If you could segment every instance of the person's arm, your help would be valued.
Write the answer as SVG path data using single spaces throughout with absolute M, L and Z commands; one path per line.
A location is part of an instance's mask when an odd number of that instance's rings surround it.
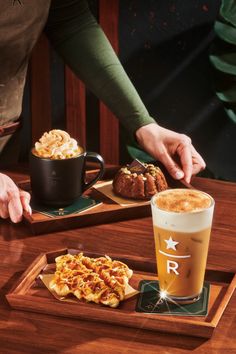
M 173 178 L 178 179 L 183 179 L 189 184 L 192 176 L 195 175 L 206 167 L 206 165 L 203 159 L 193 146 L 190 138 L 184 134 L 180 134 L 155 124 L 149 124 L 138 129 L 136 133 L 139 144 L 152 156 L 163 163 Z
M 46 29 L 47 34 L 56 51 L 63 57 L 65 61 L 93 93 L 106 104 L 141 146 L 155 158 L 160 160 L 167 168 L 173 177 L 179 179 L 184 177 L 188 183 L 192 175 L 197 173 L 205 167 L 205 163 L 193 147 L 190 140 L 187 136 L 170 131 L 159 126 L 149 114 L 119 61 L 104 33 L 90 12 L 86 0 L 52 0 L 50 12 Z M 178 154 L 180 166 L 173 157 Z
M 15 223 L 21 221 L 24 210 L 31 214 L 31 208 L 29 204 L 30 200 L 30 194 L 27 192 L 18 189 L 18 188 L 11 178 L 4 174 L 0 173 L 0 218 L 6 219 L 9 217 Z
M 106 104 L 119 119 L 128 131 L 134 135 L 135 131 L 143 125 L 156 122 L 149 116 L 148 112 L 124 70 L 119 60 L 104 33 L 89 10 L 87 2 L 83 0 L 53 0 L 50 11 L 46 29 L 46 32 L 52 44 L 58 53 L 63 57 L 65 61 L 78 76 L 94 94 Z

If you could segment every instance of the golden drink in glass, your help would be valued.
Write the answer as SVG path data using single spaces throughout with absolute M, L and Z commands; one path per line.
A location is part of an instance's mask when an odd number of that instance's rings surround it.
M 154 196 L 151 201 L 155 243 L 159 283 L 162 296 L 166 296 L 167 300 L 174 301 L 181 303 L 190 303 L 199 299 L 203 286 L 207 258 L 211 229 L 214 207 L 214 199 L 206 193 L 197 190 L 181 189 L 171 189 L 159 193 Z

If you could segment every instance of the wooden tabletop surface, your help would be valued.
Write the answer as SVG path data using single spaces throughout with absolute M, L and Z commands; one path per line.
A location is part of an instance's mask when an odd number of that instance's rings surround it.
M 173 354 L 190 352 L 214 354 L 219 353 L 236 353 L 236 290 L 210 340 L 188 336 L 181 336 L 124 327 L 87 321 L 21 311 L 12 310 L 5 299 L 5 294 L 9 291 L 21 274 L 41 252 L 46 252 L 64 248 L 73 248 L 106 254 L 112 253 L 155 258 L 151 216 L 146 218 L 101 225 L 48 234 L 33 236 L 23 223 L 14 225 L 8 221 L 0 220 L 0 329 L 0 353 L 41 353 L 136 353 L 169 353 Z M 236 229 L 236 184 L 207 179 L 195 178 L 193 185 L 198 188 L 209 193 L 215 198 L 216 204 L 214 220 L 208 259 L 208 266 L 221 270 L 236 272 Z M 14 174 L 15 180 L 20 180 L 26 176 Z

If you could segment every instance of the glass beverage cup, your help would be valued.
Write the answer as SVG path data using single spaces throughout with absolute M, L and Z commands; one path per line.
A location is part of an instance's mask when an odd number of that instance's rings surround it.
M 206 193 L 197 190 L 181 189 L 169 189 L 153 196 L 151 203 L 158 274 L 161 296 L 167 300 L 179 303 L 189 303 L 197 301 L 199 299 L 203 286 L 211 229 L 214 207 L 214 199 Z

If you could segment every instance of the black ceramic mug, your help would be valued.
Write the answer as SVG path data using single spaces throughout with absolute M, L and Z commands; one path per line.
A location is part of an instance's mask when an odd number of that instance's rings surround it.
M 61 207 L 72 204 L 77 198 L 81 196 L 83 192 L 95 184 L 98 179 L 101 179 L 104 172 L 104 160 L 100 155 L 94 152 L 84 152 L 72 158 L 57 160 L 38 157 L 31 150 L 30 157 L 30 173 L 32 193 L 36 200 L 42 204 L 58 207 Z M 100 163 L 100 169 L 97 175 L 88 184 L 85 180 L 86 163 L 89 159 L 90 160 Z

